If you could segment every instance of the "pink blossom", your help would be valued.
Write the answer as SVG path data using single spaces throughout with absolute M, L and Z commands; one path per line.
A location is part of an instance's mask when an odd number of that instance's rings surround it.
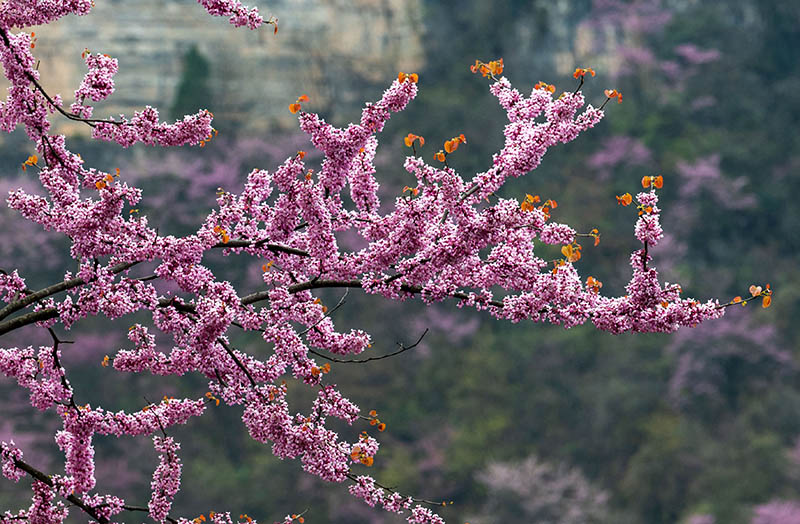
M 13 441 L 8 442 L 4 442 L 0 443 L 0 460 L 2 460 L 2 472 L 3 476 L 15 482 L 19 481 L 25 474 L 24 470 L 20 469 L 15 463 L 15 461 L 22 460 L 23 454 L 21 450 L 15 446 Z
M 172 500 L 179 489 L 182 465 L 177 453 L 180 448 L 180 444 L 175 442 L 171 437 L 153 437 L 154 445 L 159 454 L 159 464 L 154 473 L 151 485 L 152 496 L 148 505 L 150 517 L 159 522 L 164 522 L 172 504 Z

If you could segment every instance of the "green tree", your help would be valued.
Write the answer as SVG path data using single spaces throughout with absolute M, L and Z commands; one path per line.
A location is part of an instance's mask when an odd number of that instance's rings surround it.
M 183 57 L 183 71 L 170 110 L 171 119 L 180 119 L 187 114 L 194 114 L 201 108 L 206 108 L 213 111 L 214 102 L 210 85 L 211 70 L 209 61 L 203 55 L 196 46 L 192 45 Z

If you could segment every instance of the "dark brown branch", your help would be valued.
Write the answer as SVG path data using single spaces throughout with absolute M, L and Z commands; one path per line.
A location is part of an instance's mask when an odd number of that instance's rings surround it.
M 32 312 L 0 323 L 0 335 L 4 334 L 30 324 L 58 317 L 58 311 L 54 308 L 47 308 L 36 312 Z M 291 294 L 302 291 L 323 288 L 363 288 L 362 283 L 357 280 L 312 280 L 291 285 L 288 289 Z M 175 297 L 168 299 L 161 299 L 158 304 L 162 307 L 174 306 L 178 311 L 192 313 L 196 311 L 194 304 L 185 304 L 176 302 Z M 259 291 L 246 296 L 241 299 L 241 305 L 248 305 L 269 299 L 269 291 Z M 416 294 L 423 293 L 423 287 L 415 285 L 402 284 L 399 288 L 405 292 Z M 466 293 L 457 291 L 449 294 L 449 297 L 468 301 L 471 297 Z M 499 308 L 503 308 L 503 301 L 491 300 L 486 304 Z
M 69 405 L 70 406 L 75 409 L 80 417 L 80 412 L 74 400 L 74 392 L 66 376 L 66 372 L 60 362 L 58 355 L 59 343 L 69 343 L 66 341 L 61 341 L 57 336 L 55 332 L 52 328 L 47 328 L 50 335 L 53 341 L 53 366 L 61 371 L 60 376 L 60 381 L 65 390 L 70 392 Z
M 34 323 L 56 318 L 59 316 L 58 310 L 55 308 L 48 308 L 26 314 L 0 323 L 0 335 L 3 335 L 9 332 Z
M 98 119 L 84 118 L 65 111 L 60 106 L 56 104 L 52 97 L 50 97 L 41 85 L 28 71 L 24 71 L 27 78 L 45 98 L 49 104 L 51 108 L 55 109 L 65 117 L 71 120 L 84 122 L 92 127 L 96 127 L 95 123 L 106 123 L 118 125 L 122 125 L 124 122 L 106 119 Z M 12 51 L 17 62 L 22 65 L 20 58 L 13 52 L 9 38 L 5 29 L 0 28 L 0 36 L 8 49 Z
M 86 284 L 84 280 L 76 277 L 52 285 L 29 294 L 8 304 L 0 310 L 0 321 L 15 312 L 52 295 Z M 307 252 L 294 248 L 277 244 L 267 244 L 268 248 L 274 251 L 283 252 L 300 256 L 311 256 Z M 213 248 L 238 247 L 244 247 L 265 243 L 260 241 L 255 243 L 242 240 L 233 240 L 226 244 L 216 244 Z M 111 269 L 111 273 L 118 274 L 136 265 L 142 261 L 135 261 L 115 265 Z M 9 330 L 4 330 L 6 323 L 1 323 L 0 328 L 0 336 Z M 156 277 L 150 275 L 139 280 L 149 280 Z M 55 317 L 49 316 L 33 322 Z M 24 325 L 31 323 L 27 321 Z M 20 326 L 10 328 L 15 329 Z
M 306 251 L 288 246 L 280 245 L 281 244 L 268 243 L 264 240 L 253 242 L 245 240 L 231 240 L 226 243 L 219 243 L 211 247 L 214 248 L 227 248 L 250 247 L 259 247 L 264 245 L 273 252 L 281 252 L 306 257 L 312 256 Z
M 217 341 L 226 351 L 236 364 L 246 375 L 250 382 L 251 386 L 256 386 L 256 382 L 249 370 L 241 361 L 227 343 L 222 339 L 218 337 Z
M 578 85 L 573 93 L 573 95 L 575 95 L 579 92 L 581 88 L 584 84 L 584 76 L 586 75 L 580 75 L 580 80 L 579 85 Z
M 123 505 L 122 508 L 127 511 L 136 512 L 150 512 L 149 508 L 145 507 L 136 506 L 128 505 Z M 177 519 L 167 516 L 164 518 L 172 524 L 178 524 L 179 521 Z
M 15 465 L 30 475 L 31 477 L 44 483 L 51 487 L 55 487 L 53 481 L 49 476 L 21 460 L 15 460 Z M 95 520 L 103 524 L 108 524 L 110 520 L 97 514 L 97 509 L 84 503 L 83 501 L 74 495 L 70 495 L 65 498 L 73 504 L 82 510 Z M 122 509 L 127 511 L 136 512 L 149 512 L 149 508 L 129 505 L 123 505 Z M 166 520 L 173 524 L 178 524 L 178 520 L 172 517 L 166 516 Z
M 645 241 L 644 244 L 643 255 L 642 259 L 643 265 L 643 270 L 647 270 L 648 247 L 648 242 Z
M 33 478 L 51 487 L 55 487 L 54 483 L 49 476 L 23 461 L 14 459 L 15 466 L 29 474 Z M 86 504 L 80 499 L 74 495 L 70 495 L 65 498 L 73 504 L 82 510 L 96 521 L 102 524 L 108 524 L 110 520 L 98 514 L 95 508 Z
M 71 289 L 87 283 L 86 281 L 77 277 L 72 279 L 66 280 L 39 290 L 24 297 L 10 303 L 0 310 L 0 319 L 6 318 L 11 314 L 32 304 L 43 299 L 63 291 Z M 115 274 L 122 272 L 130 268 L 140 262 L 129 262 L 115 265 L 111 268 L 111 272 Z
M 380 356 L 361 359 L 350 360 L 340 359 L 322 354 L 312 349 L 309 349 L 310 352 L 326 360 L 337 363 L 362 363 L 389 358 L 400 354 L 419 345 L 422 340 L 429 330 L 427 327 L 425 330 L 415 343 L 409 346 L 405 346 L 399 342 L 400 349 L 392 353 Z
M 440 506 L 445 505 L 445 501 L 433 501 L 425 499 L 421 499 L 413 497 L 411 497 L 414 502 L 418 502 L 435 506 Z M 373 479 L 373 484 L 378 487 L 390 493 L 397 493 L 396 489 L 381 484 Z M 353 474 L 348 472 L 345 476 L 352 481 L 357 484 L 359 479 Z

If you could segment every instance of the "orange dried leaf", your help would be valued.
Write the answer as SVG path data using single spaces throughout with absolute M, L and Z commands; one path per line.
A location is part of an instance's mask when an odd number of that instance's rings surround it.
M 762 308 L 766 308 L 770 307 L 771 303 L 772 300 L 770 295 L 766 295 L 763 297 L 762 304 Z
M 294 104 L 289 104 L 289 109 L 292 114 L 295 114 L 301 110 L 301 105 L 298 103 L 292 103 Z
M 542 89 L 551 93 L 554 93 L 555 89 L 555 86 L 553 85 L 548 84 L 542 81 L 540 81 L 533 87 L 536 89 Z

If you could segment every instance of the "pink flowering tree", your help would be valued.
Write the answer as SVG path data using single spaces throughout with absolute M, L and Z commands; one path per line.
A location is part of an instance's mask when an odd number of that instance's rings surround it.
M 418 75 L 400 73 L 377 101 L 365 104 L 360 121 L 338 129 L 303 107 L 311 102 L 304 94 L 288 105 L 323 160 L 316 171 L 306 164 L 306 152 L 298 151 L 272 171 L 254 169 L 236 192 L 219 191 L 216 206 L 189 236 L 164 235 L 135 207 L 145 195 L 114 168 L 89 167 L 67 147 L 66 137 L 51 132 L 51 119 L 66 118 L 90 125 L 93 138 L 122 145 L 203 146 L 215 136 L 211 113 L 203 109 L 174 123 L 165 123 L 151 106 L 129 117 L 95 118 L 92 104 L 113 94 L 117 60 L 102 54 L 84 54 L 87 72 L 70 105 L 43 89 L 36 66 L 34 33 L 25 30 L 69 14 L 88 15 L 92 0 L 7 1 L 0 10 L 0 59 L 11 88 L 0 108 L 0 127 L 8 133 L 22 125 L 35 150 L 21 167 L 38 175 L 41 193 L 21 188 L 9 192 L 7 206 L 39 228 L 67 236 L 78 270 L 41 289 L 29 289 L 20 268 L 5 267 L 0 275 L 0 336 L 32 324 L 49 334 L 49 344 L 0 349 L 0 372 L 28 390 L 31 405 L 38 410 L 53 410 L 61 421 L 55 439 L 64 456 L 63 472 L 44 472 L 25 459 L 23 450 L 11 440 L 1 442 L 2 475 L 15 483 L 27 476 L 32 483 L 30 507 L 8 509 L 0 518 L 3 524 L 24 520 L 50 524 L 62 523 L 71 510 L 104 524 L 123 512 L 144 512 L 155 522 L 188 523 L 189 517 L 169 514 L 181 481 L 181 450 L 169 430 L 221 405 L 242 407 L 242 421 L 254 440 L 270 445 L 274 456 L 299 460 L 304 470 L 329 482 L 348 483 L 350 493 L 370 505 L 405 515 L 410 524 L 444 522 L 430 507 L 442 504 L 401 493 L 365 473 L 379 450 L 378 432 L 387 428 L 374 410 L 364 414 L 333 383 L 336 367 L 384 357 L 358 356 L 373 347 L 371 336 L 363 330 L 337 330 L 329 309 L 315 293 L 328 288 L 357 289 L 395 300 L 418 298 L 427 303 L 448 300 L 483 311 L 500 320 L 545 322 L 570 327 L 590 322 L 608 332 L 670 332 L 722 316 L 727 305 L 761 297 L 765 306 L 772 300 L 769 287 L 751 286 L 749 298 L 722 303 L 682 297 L 680 285 L 661 282 L 648 251 L 662 239 L 657 189 L 663 186 L 662 176 L 644 176 L 641 193 L 616 196 L 618 204 L 637 206 L 635 234 L 642 247 L 630 256 L 632 276 L 622 297 L 603 296 L 599 279 L 578 274 L 582 237 L 600 242 L 596 228 L 585 232 L 551 220 L 557 201 L 528 194 L 520 200 L 495 196 L 508 178 L 524 176 L 537 167 L 549 148 L 572 140 L 601 121 L 606 103 L 623 95 L 607 89 L 601 107 L 586 105 L 582 88 L 590 69 L 576 69 L 577 89 L 556 95 L 553 87 L 540 81 L 526 97 L 503 76 L 503 61 L 476 62 L 471 69 L 491 81 L 489 88 L 508 115 L 504 144 L 485 171 L 466 177 L 449 166 L 446 160 L 468 141 L 463 134 L 446 141 L 440 151 L 420 157 L 425 139 L 410 132 L 405 141 L 412 152 L 403 165 L 416 181 L 413 187 L 397 188 L 393 202 L 380 203 L 374 159 L 381 130 L 393 113 L 403 110 L 418 93 Z M 114 319 L 133 314 L 149 320 L 130 326 L 126 348 L 111 348 L 103 363 L 112 372 L 180 376 L 192 372 L 208 381 L 198 398 L 165 398 L 134 411 L 112 411 L 83 402 L 61 363 L 62 333 L 90 315 Z M 95 483 L 94 435 L 148 436 L 160 457 L 153 471 L 150 501 L 126 501 Z M 259 284 L 244 290 L 217 276 L 203 260 L 211 251 L 255 260 L 262 270 Z M 233 25 L 258 29 L 266 20 L 236 0 L 198 0 L 211 15 L 228 17 Z M 265 358 L 230 343 L 230 331 L 258 332 L 270 349 Z M 307 413 L 291 413 L 288 396 L 290 379 L 312 390 L 315 399 Z M 227 510 L 192 519 L 227 524 L 236 520 Z M 551 261 L 539 256 L 541 244 L 559 245 L 562 256 Z M 337 237 L 346 233 L 361 240 L 357 248 L 345 250 Z M 345 434 L 332 430 L 334 418 L 353 427 Z M 304 521 L 303 515 L 288 514 L 283 522 Z

